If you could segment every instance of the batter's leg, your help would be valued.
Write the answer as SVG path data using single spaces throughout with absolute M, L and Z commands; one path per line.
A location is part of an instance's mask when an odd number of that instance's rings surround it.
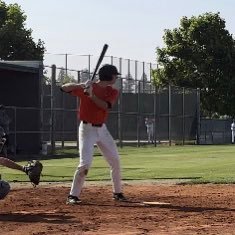
M 113 192 L 116 193 L 120 193 L 122 192 L 121 183 L 121 176 L 120 161 L 118 152 L 117 147 L 111 135 L 107 129 L 105 125 L 104 126 L 100 131 L 101 131 L 97 144 L 106 160 L 110 166 L 110 173 L 113 185 Z
M 79 198 L 81 193 L 82 188 L 84 184 L 86 176 L 90 167 L 92 163 L 93 154 L 94 148 L 94 144 L 96 143 L 97 137 L 96 129 L 90 125 L 81 123 L 79 127 L 79 148 L 80 162 L 78 167 L 74 174 L 74 176 L 71 188 L 70 195 L 75 196 Z

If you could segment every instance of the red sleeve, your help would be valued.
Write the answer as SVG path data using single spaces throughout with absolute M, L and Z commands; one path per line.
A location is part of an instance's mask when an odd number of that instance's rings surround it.
M 78 88 L 69 93 L 73 96 L 81 97 L 84 96 L 84 89 L 82 88 Z
M 105 100 L 105 101 L 110 102 L 112 104 L 114 104 L 116 101 L 118 97 L 119 92 L 117 92 L 119 91 L 111 87 L 109 87 L 108 91 L 108 95 Z

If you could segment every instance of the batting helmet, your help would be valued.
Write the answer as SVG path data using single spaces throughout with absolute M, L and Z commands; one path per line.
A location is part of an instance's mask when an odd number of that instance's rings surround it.
M 118 73 L 118 71 L 116 67 L 113 65 L 107 64 L 103 66 L 100 69 L 98 75 L 99 73 L 99 79 L 102 81 L 111 81 L 112 79 L 112 75 L 120 75 L 120 73 Z

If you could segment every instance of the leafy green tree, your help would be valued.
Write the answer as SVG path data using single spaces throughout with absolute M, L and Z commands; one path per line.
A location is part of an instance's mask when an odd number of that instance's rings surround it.
M 77 83 L 75 82 L 77 82 L 74 77 L 75 76 L 71 75 L 68 71 L 66 75 L 66 70 L 63 68 L 61 68 L 58 75 L 57 80 L 60 85 L 62 85 L 66 83 L 73 82 Z
M 32 37 L 32 29 L 25 29 L 25 22 L 27 18 L 24 12 L 18 4 L 11 4 L 7 5 L 2 1 L 0 0 L 0 59 L 3 60 L 43 60 L 44 53 L 45 51 L 44 42 L 39 39 L 37 43 L 35 43 Z
M 51 84 L 51 80 L 49 76 L 48 75 L 48 71 L 49 70 L 45 69 L 44 68 L 42 81 L 44 85 L 46 85 Z
M 165 47 L 161 48 L 157 48 L 157 59 L 159 66 L 153 73 L 154 81 L 156 85 L 165 85 L 169 84 L 186 87 L 195 88 L 200 88 L 201 92 L 201 98 L 202 110 L 210 116 L 214 114 L 235 116 L 235 44 L 232 36 L 225 27 L 225 20 L 220 18 L 219 13 L 206 13 L 196 17 L 194 16 L 190 18 L 184 17 L 181 19 L 179 28 L 165 30 L 164 38 Z

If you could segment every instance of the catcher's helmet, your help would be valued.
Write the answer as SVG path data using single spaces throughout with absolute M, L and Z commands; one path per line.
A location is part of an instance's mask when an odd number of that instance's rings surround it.
M 119 74 L 117 69 L 114 65 L 106 64 L 105 65 L 101 67 L 98 74 L 99 74 L 99 79 L 102 81 L 111 81 L 112 79 L 112 75 L 120 75 L 120 72 Z

